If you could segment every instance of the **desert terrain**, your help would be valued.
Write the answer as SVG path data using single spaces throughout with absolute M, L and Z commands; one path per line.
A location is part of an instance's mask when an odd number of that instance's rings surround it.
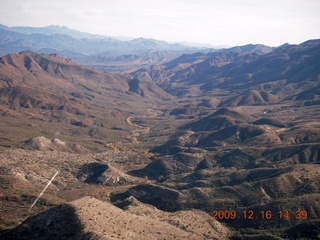
M 67 58 L 57 54 L 38 53 L 34 51 L 13 52 L 0 58 L 0 239 L 320 239 L 320 84 L 320 40 L 312 40 L 296 45 L 285 45 L 272 49 L 258 44 L 218 51 L 187 52 L 180 54 L 181 49 L 166 49 L 170 59 L 159 53 L 154 61 L 146 54 L 135 57 L 91 56 L 87 66 L 77 58 Z M 32 204 L 57 171 L 58 173 L 48 188 L 31 209 Z M 114 62 L 129 61 L 128 68 L 123 62 L 118 69 Z M 147 44 L 141 39 L 134 44 Z

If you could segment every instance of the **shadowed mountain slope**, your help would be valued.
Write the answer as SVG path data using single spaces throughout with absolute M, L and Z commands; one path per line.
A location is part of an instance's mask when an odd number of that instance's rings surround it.
M 238 96 L 236 96 L 220 103 L 218 107 L 233 107 L 245 105 L 266 105 L 270 103 L 273 103 L 278 101 L 278 97 L 269 93 L 264 91 L 250 90 L 248 92 Z
M 220 109 L 206 117 L 205 117 L 198 121 L 188 124 L 183 128 L 188 129 L 190 129 L 194 131 L 207 131 L 220 130 L 230 126 L 233 126 L 237 124 L 249 122 L 250 116 L 246 116 L 246 115 L 236 110 L 229 108 L 220 108 Z

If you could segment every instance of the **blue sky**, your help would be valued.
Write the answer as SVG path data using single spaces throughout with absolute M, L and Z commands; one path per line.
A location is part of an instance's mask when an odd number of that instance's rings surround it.
M 294 44 L 310 39 L 320 38 L 320 0 L 205 0 L 92 0 L 88 1 L 78 0 L 56 0 L 52 1 L 40 0 L 0 0 L 0 23 L 9 26 L 33 26 L 38 27 L 52 25 L 64 26 L 86 32 L 111 36 L 119 36 L 142 37 L 159 39 L 171 42 L 179 42 L 184 41 L 233 46 L 251 43 L 259 43 L 271 46 L 277 46 L 287 42 Z

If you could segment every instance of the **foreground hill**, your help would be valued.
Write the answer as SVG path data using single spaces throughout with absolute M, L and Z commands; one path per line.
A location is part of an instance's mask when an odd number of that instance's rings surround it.
M 158 210 L 153 207 L 143 204 L 133 198 L 129 199 L 133 204 L 128 210 L 124 211 L 108 203 L 89 197 L 85 197 L 70 203 L 56 206 L 38 215 L 29 218 L 18 227 L 2 235 L 6 239 L 44 239 L 48 240 L 53 239 L 151 239 L 186 239 L 184 238 L 199 239 L 207 238 L 214 239 L 225 239 L 229 234 L 229 230 L 221 224 L 211 218 L 211 216 L 198 211 L 183 211 L 171 214 Z
M 61 133 L 66 138 L 72 137 L 72 142 L 79 142 L 86 138 L 97 139 L 104 139 L 104 143 L 123 138 L 130 127 L 125 123 L 125 119 L 134 113 L 138 114 L 143 112 L 155 102 L 170 97 L 166 92 L 158 87 L 152 82 L 136 80 L 115 74 L 105 73 L 86 67 L 78 65 L 69 59 L 63 58 L 55 54 L 47 55 L 27 51 L 16 54 L 11 54 L 0 58 L 0 102 L 1 120 L 6 124 L 1 126 L 2 132 L 2 145 L 7 145 L 11 140 L 17 144 L 18 137 L 27 139 L 44 134 L 52 138 L 56 135 Z M 24 125 L 24 130 L 19 129 Z
M 0 220 L 0 239 L 87 239 L 95 237 L 94 239 L 157 239 L 184 238 L 201 239 L 205 238 L 216 239 L 224 239 L 231 234 L 230 230 L 222 224 L 212 219 L 211 213 L 195 210 L 181 211 L 174 213 L 165 212 L 158 209 L 153 206 L 144 204 L 132 197 L 125 199 L 125 203 L 117 208 L 109 202 L 113 191 L 125 190 L 139 183 L 151 182 L 124 173 L 133 168 L 139 167 L 138 161 L 143 161 L 151 162 L 143 154 L 128 150 L 117 151 L 111 150 L 94 154 L 81 154 L 59 151 L 49 151 L 44 149 L 37 151 L 16 149 L 11 151 L 3 151 L 1 155 L 0 170 L 1 188 L 0 209 L 1 213 Z M 31 210 L 29 208 L 54 171 L 59 173 L 47 190 Z M 6 231 L 9 227 L 14 229 Z

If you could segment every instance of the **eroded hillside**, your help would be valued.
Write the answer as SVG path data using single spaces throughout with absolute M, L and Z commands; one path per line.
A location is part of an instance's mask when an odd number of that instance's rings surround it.
M 96 150 L 105 148 L 106 144 L 119 141 L 124 142 L 131 142 L 130 135 L 132 128 L 126 123 L 126 119 L 133 115 L 141 115 L 156 102 L 170 98 L 170 95 L 153 83 L 135 80 L 116 74 L 100 72 L 94 69 L 78 65 L 70 60 L 53 54 L 49 55 L 42 55 L 28 51 L 17 54 L 11 54 L 0 58 L 0 102 L 0 116 L 2 124 L 1 131 L 3 132 L 1 140 L 1 146 L 17 146 L 24 140 L 43 135 L 52 138 L 58 137 L 71 143 L 82 145 L 90 150 Z
M 47 218 L 54 229 L 46 239 L 53 238 L 56 233 L 75 239 L 83 237 L 99 239 L 168 239 L 172 238 L 213 239 L 317 239 L 319 235 L 320 201 L 319 177 L 320 150 L 319 59 L 319 41 L 315 40 L 298 45 L 285 46 L 265 52 L 253 53 L 228 51 L 215 53 L 184 55 L 171 62 L 133 72 L 131 77 L 101 72 L 77 65 L 71 61 L 54 55 L 40 55 L 28 52 L 1 57 L 1 148 L 1 229 L 5 230 L 1 236 L 10 237 L 37 234 L 46 228 L 42 219 Z M 56 171 L 58 176 L 33 209 L 28 211 L 33 201 Z M 67 220 L 67 215 L 74 220 L 75 225 L 60 232 L 59 220 Z

